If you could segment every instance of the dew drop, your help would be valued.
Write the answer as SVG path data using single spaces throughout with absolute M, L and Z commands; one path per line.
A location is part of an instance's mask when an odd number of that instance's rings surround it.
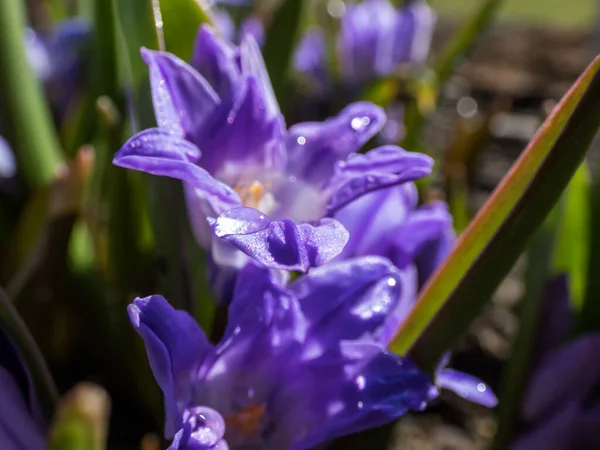
M 362 120 L 361 118 L 357 117 L 356 117 L 351 120 L 351 126 L 354 130 L 358 130 L 362 128 L 363 127 Z
M 397 282 L 396 279 L 392 278 L 389 278 L 387 281 L 388 286 L 392 287 L 396 286 Z
M 236 335 L 240 333 L 241 331 L 241 329 L 238 325 L 234 330 L 234 334 L 236 334 Z
M 358 408 L 360 409 L 364 408 L 362 407 L 364 406 L 362 401 L 359 401 L 357 404 Z
M 306 143 L 306 138 L 303 136 L 301 136 L 297 138 L 297 143 L 300 145 L 305 145 Z
M 370 118 L 366 116 L 365 116 L 361 118 L 361 124 L 364 126 L 368 126 L 370 123 Z
M 366 381 L 364 376 L 360 375 L 356 378 L 356 384 L 359 389 L 360 390 L 364 390 L 366 385 Z
M 477 386 L 477 390 L 480 392 L 485 392 L 487 388 L 487 386 L 483 383 L 479 383 Z

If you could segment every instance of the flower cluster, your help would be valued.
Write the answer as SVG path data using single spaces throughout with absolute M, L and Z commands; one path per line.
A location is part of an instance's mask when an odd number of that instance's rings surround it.
M 421 410 L 438 395 L 439 387 L 450 388 L 462 396 L 490 407 L 496 404 L 496 398 L 480 380 L 440 366 L 433 380 L 406 358 L 389 353 L 385 348 L 406 316 L 420 286 L 450 250 L 454 240 L 451 219 L 442 202 L 418 207 L 418 194 L 412 181 L 429 174 L 433 161 L 427 156 L 386 145 L 360 155 L 359 149 L 382 129 L 387 118 L 381 109 L 367 102 L 353 103 L 325 122 L 299 123 L 287 129 L 275 97 L 256 41 L 248 34 L 237 47 L 219 38 L 205 25 L 200 30 L 190 65 L 168 53 L 143 50 L 142 55 L 149 67 L 153 99 L 158 127 L 137 133 L 114 157 L 115 165 L 179 179 L 184 182 L 188 213 L 198 243 L 208 251 L 215 271 L 229 273 L 228 324 L 221 342 L 213 346 L 191 316 L 175 309 L 160 295 L 135 300 L 129 308 L 131 322 L 144 340 L 152 369 L 165 397 L 166 436 L 173 439 L 172 449 L 307 449 L 343 435 L 388 423 L 409 410 Z M 290 283 L 289 270 L 301 273 Z

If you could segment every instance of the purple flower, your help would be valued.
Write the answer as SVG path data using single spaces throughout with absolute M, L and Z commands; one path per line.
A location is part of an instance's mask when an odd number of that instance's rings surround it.
M 522 450 L 532 448 L 543 448 L 548 450 L 585 449 L 599 448 L 600 440 L 597 431 L 600 424 L 600 403 L 593 399 L 593 391 L 600 380 L 600 364 L 598 364 L 598 355 L 600 351 L 600 333 L 596 332 L 581 336 L 547 354 L 533 372 L 521 409 L 521 419 L 527 428 L 524 434 L 511 446 L 511 450 Z
M 2 181 L 2 179 L 6 179 L 11 178 L 15 176 L 17 170 L 15 157 L 13 152 L 10 146 L 6 140 L 0 135 L 0 184 Z
M 402 64 L 422 65 L 427 57 L 437 15 L 424 0 L 416 0 L 397 10 L 388 0 L 366 0 L 359 3 L 351 3 L 347 8 L 341 20 L 340 31 L 336 42 L 338 63 L 340 67 L 340 74 L 344 81 L 351 84 L 361 83 L 380 76 L 390 75 Z M 295 68 L 315 81 L 323 80 L 322 73 L 326 67 L 327 54 L 323 35 L 320 31 L 311 29 L 299 45 L 295 58 Z
M 307 449 L 337 437 L 390 422 L 410 409 L 420 410 L 437 394 L 428 377 L 409 360 L 390 353 L 376 339 L 401 290 L 401 279 L 396 268 L 384 258 L 368 257 L 328 265 L 314 270 L 285 287 L 267 268 L 250 263 L 239 273 L 233 301 L 229 309 L 229 323 L 223 339 L 217 346 L 211 345 L 196 323 L 187 313 L 174 310 L 163 297 L 155 296 L 135 300 L 128 310 L 132 323 L 144 340 L 153 372 L 164 393 L 167 416 L 165 432 L 167 437 L 178 436 L 171 449 L 213 448 L 224 435 L 231 449 Z M 202 429 L 212 439 L 201 445 L 195 437 Z
M 32 378 L 28 370 L 9 337 L 0 328 L 0 449 L 5 450 L 41 450 L 46 448 L 45 427 L 40 408 L 38 404 Z
M 597 387 L 600 380 L 600 364 L 598 364 L 598 355 L 600 351 L 600 332 L 594 332 L 578 336 L 569 342 L 560 344 L 569 335 L 571 314 L 569 310 L 569 289 L 567 275 L 561 274 L 548 281 L 543 299 L 540 322 L 543 326 L 538 333 L 535 352 L 540 356 L 532 362 L 533 368 L 521 406 L 519 418 L 524 430 L 510 448 L 512 450 L 523 450 L 531 448 L 542 448 L 546 450 L 593 449 L 600 447 L 600 438 L 597 432 L 600 421 L 600 403 L 597 397 Z
M 142 55 L 149 66 L 155 112 L 159 127 L 143 131 L 132 137 L 114 157 L 115 165 L 184 180 L 189 214 L 198 243 L 211 249 L 213 258 L 218 265 L 241 267 L 247 260 L 234 248 L 272 268 L 307 271 L 309 267 L 321 265 L 340 253 L 348 239 L 348 233 L 332 216 L 341 208 L 369 192 L 404 183 L 429 174 L 432 163 L 431 158 L 390 146 L 378 148 L 365 155 L 354 155 L 356 151 L 381 129 L 386 118 L 380 108 L 365 102 L 351 104 L 338 115 L 324 122 L 301 123 L 287 130 L 272 89 L 258 46 L 251 36 L 245 36 L 239 49 L 217 38 L 209 27 L 203 26 L 200 30 L 191 66 L 168 53 L 143 50 Z
M 83 65 L 82 57 L 84 49 L 91 41 L 91 31 L 88 24 L 78 19 L 70 19 L 60 23 L 47 35 L 40 34 L 31 29 L 27 30 L 25 41 L 25 48 L 28 61 L 40 81 L 46 86 L 48 94 L 55 108 L 62 114 L 67 107 L 80 83 Z
M 454 243 L 454 232 L 452 228 L 452 219 L 444 202 L 437 202 L 418 207 L 418 194 L 413 182 L 367 194 L 339 210 L 334 217 L 349 231 L 350 238 L 348 243 L 337 259 L 343 259 L 366 255 L 379 255 L 390 259 L 400 271 L 403 278 L 402 300 L 390 318 L 390 325 L 384 334 L 386 345 L 393 336 L 401 322 L 411 308 L 420 287 L 449 253 Z
M 416 300 L 419 289 L 449 253 L 454 243 L 455 234 L 452 225 L 452 218 L 444 202 L 435 202 L 418 207 L 418 194 L 414 183 L 407 183 L 367 194 L 339 210 L 335 216 L 348 230 L 350 234 L 349 242 L 337 259 L 340 260 L 367 255 L 377 255 L 390 259 L 397 268 L 401 287 L 397 293 L 398 297 L 390 308 L 376 338 L 384 345 L 389 344 Z M 489 387 L 479 379 L 446 367 L 448 360 L 447 356 L 440 364 L 436 372 L 435 383 L 439 388 L 448 389 L 467 399 L 488 407 L 497 405 L 497 399 Z

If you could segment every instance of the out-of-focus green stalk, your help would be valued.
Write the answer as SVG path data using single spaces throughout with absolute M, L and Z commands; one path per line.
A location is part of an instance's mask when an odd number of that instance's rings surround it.
M 50 431 L 48 450 L 102 450 L 106 448 L 106 442 L 110 404 L 110 400 L 107 393 L 99 386 L 89 383 L 81 383 L 71 390 L 60 402 L 55 419 Z
M 2 289 L 0 289 L 0 325 L 17 347 L 20 353 L 24 358 L 28 368 L 33 378 L 38 398 L 41 406 L 47 418 L 52 416 L 58 397 L 58 392 L 45 361 L 38 347 L 26 326 L 11 302 Z
M 442 86 L 450 77 L 454 72 L 459 64 L 466 59 L 467 54 L 471 51 L 481 36 L 488 28 L 504 0 L 485 0 L 469 20 L 460 30 L 456 36 L 448 43 L 442 52 L 434 68 L 437 74 L 439 85 Z
M 25 20 L 24 3 L 20 0 L 0 0 L 0 97 L 8 123 L 9 137 L 14 147 L 20 170 L 30 188 L 36 188 L 50 181 L 63 160 L 57 135 L 53 127 L 50 111 L 44 100 L 42 89 L 27 61 L 24 44 L 25 34 Z

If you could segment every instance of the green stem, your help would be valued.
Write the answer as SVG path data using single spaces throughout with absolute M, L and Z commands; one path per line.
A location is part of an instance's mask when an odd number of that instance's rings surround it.
M 11 134 L 9 138 L 14 146 L 20 169 L 29 187 L 36 188 L 49 182 L 63 161 L 58 138 L 54 129 L 49 109 L 44 100 L 42 89 L 28 63 L 24 47 L 25 31 L 25 14 L 22 0 L 1 0 L 0 5 L 0 53 L 2 60 L 0 67 L 0 94 Z
M 58 397 L 58 392 L 49 370 L 41 353 L 29 331 L 13 305 L 2 289 L 0 289 L 0 325 L 16 346 L 23 357 L 32 376 L 36 387 L 36 393 L 42 408 L 49 420 L 52 417 Z

